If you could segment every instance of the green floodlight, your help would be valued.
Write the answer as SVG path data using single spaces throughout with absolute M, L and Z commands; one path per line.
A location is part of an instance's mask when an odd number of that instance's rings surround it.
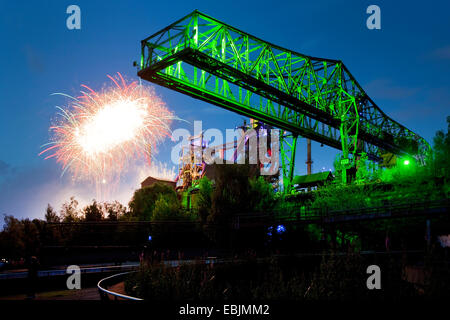
M 403 164 L 407 166 L 408 165 L 410 164 L 410 161 L 407 159 L 403 161 Z

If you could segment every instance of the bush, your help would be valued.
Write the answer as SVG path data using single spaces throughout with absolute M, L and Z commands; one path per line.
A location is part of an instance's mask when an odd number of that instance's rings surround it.
M 355 185 L 351 185 L 345 186 L 337 184 L 330 184 L 321 188 L 314 192 L 314 197 L 311 203 L 311 207 L 315 209 L 325 210 L 347 210 L 363 208 L 370 206 L 374 206 L 378 205 L 377 200 L 373 195 L 371 188 Z

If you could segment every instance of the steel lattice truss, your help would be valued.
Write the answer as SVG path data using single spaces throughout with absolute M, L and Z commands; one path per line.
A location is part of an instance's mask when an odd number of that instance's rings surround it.
M 364 152 L 373 160 L 380 160 L 380 155 L 389 152 L 399 155 L 424 155 L 429 149 L 427 142 L 421 137 L 387 116 L 368 96 L 341 61 L 311 57 L 282 48 L 257 38 L 195 10 L 194 12 L 142 41 L 142 47 L 139 77 L 266 123 L 287 131 L 342 150 L 344 158 Z

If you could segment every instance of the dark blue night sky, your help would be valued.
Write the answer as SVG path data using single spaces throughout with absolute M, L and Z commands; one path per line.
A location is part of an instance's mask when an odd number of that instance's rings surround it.
M 55 106 L 66 104 L 65 98 L 50 95 L 58 91 L 76 96 L 82 83 L 98 90 L 108 81 L 106 75 L 120 72 L 130 80 L 138 79 L 132 62 L 139 59 L 141 40 L 196 9 L 249 33 L 273 43 L 308 55 L 342 60 L 372 99 L 391 117 L 431 142 L 436 131 L 446 127 L 446 116 L 450 114 L 450 18 L 450 2 L 445 1 L 286 1 L 82 1 L 8 1 L 0 0 L 0 71 L 0 214 L 11 214 L 17 217 L 43 217 L 48 202 L 57 208 L 72 195 L 90 202 L 95 195 L 81 185 L 73 185 L 68 177 L 60 177 L 61 170 L 54 160 L 46 160 L 38 156 L 42 145 L 49 140 L 48 127 L 56 112 Z M 177 115 L 191 123 L 174 123 L 173 129 L 183 127 L 192 130 L 192 120 L 203 120 L 203 128 L 217 128 L 224 130 L 242 124 L 243 117 L 161 87 L 156 87 L 157 93 Z M 313 171 L 330 170 L 336 151 L 313 142 Z M 127 204 L 133 190 L 140 185 L 135 174 L 130 173 L 124 180 L 116 198 Z M 76 3 L 81 9 L 81 30 L 67 30 L 66 25 L 66 7 Z M 366 7 L 376 3 L 381 9 L 381 30 L 368 30 L 366 26 Z M 302 140 L 298 147 L 296 174 L 306 174 L 306 143 Z M 175 144 L 168 139 L 157 157 L 160 161 L 169 162 L 171 149 Z

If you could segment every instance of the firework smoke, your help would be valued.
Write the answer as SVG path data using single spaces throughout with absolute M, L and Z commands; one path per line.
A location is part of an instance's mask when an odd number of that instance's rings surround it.
M 157 161 L 153 161 L 150 167 L 147 166 L 141 169 L 139 173 L 139 177 L 140 181 L 142 181 L 149 176 L 158 179 L 170 181 L 174 181 L 176 177 L 176 168 L 172 166 L 173 167 L 168 167 L 166 163 L 164 163 Z

